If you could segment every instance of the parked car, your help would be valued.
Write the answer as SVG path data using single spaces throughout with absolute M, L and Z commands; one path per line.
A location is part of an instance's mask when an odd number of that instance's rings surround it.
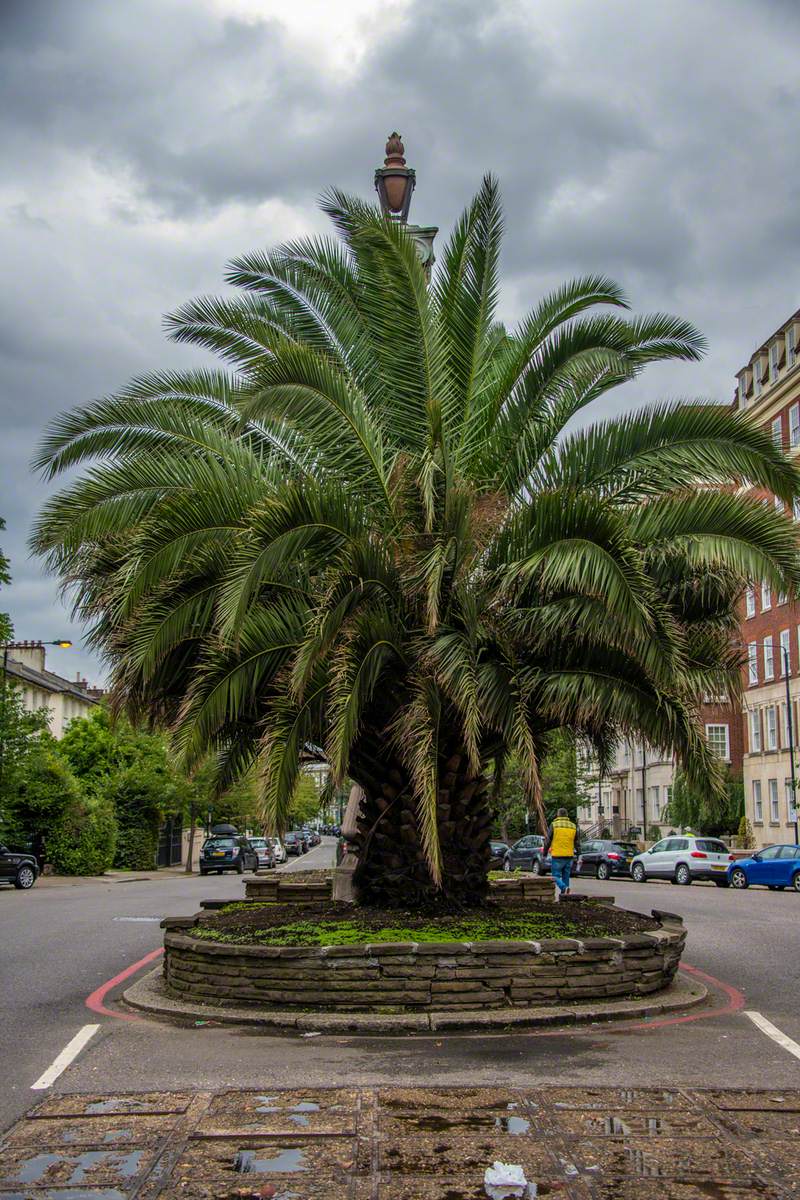
M 601 881 L 616 875 L 629 875 L 631 863 L 639 851 L 636 843 L 622 842 L 606 839 L 587 840 L 582 843 L 574 873 L 579 876 L 593 874 Z
M 241 874 L 246 870 L 258 871 L 259 859 L 256 851 L 248 839 L 240 836 L 226 836 L 218 835 L 207 838 L 201 849 L 199 863 L 200 875 L 207 875 L 211 870 L 221 874 L 228 869 Z
M 765 886 L 772 890 L 783 890 L 788 886 L 800 892 L 800 847 L 793 844 L 780 844 L 766 847 L 746 858 L 741 858 L 730 864 L 727 869 L 727 877 L 732 887 L 740 889 L 746 888 L 752 884 Z
M 503 870 L 510 871 L 518 869 L 531 872 L 535 874 L 544 874 L 550 871 L 549 858 L 545 859 L 543 852 L 544 842 L 544 837 L 540 835 L 526 835 L 513 844 L 505 855 L 503 863 Z
M 272 839 L 264 837 L 255 837 L 249 839 L 252 846 L 255 850 L 258 857 L 259 868 L 273 869 L 276 865 L 275 853 Z
M 507 843 L 500 841 L 490 841 L 490 870 L 503 869 L 505 857 L 510 848 Z
M 19 890 L 28 890 L 33 886 L 39 874 L 39 868 L 36 857 L 32 854 L 12 850 L 4 845 L 0 845 L 0 881 L 11 883 Z
M 273 848 L 273 853 L 276 865 L 281 865 L 287 862 L 287 855 L 286 850 L 280 838 L 278 837 L 273 837 L 269 839 Z
M 718 839 L 688 835 L 664 838 L 648 850 L 635 856 L 629 868 L 634 881 L 641 883 L 650 878 L 665 878 L 676 884 L 689 885 L 695 880 L 713 880 L 718 887 L 729 887 L 728 866 L 734 859 L 726 845 Z
M 306 826 L 302 830 L 307 842 L 308 846 L 311 847 L 321 844 L 321 838 L 318 832 L 313 828 Z
M 298 856 L 307 852 L 308 848 L 307 842 L 301 831 L 288 831 L 283 838 L 285 848 L 288 855 L 294 855 Z

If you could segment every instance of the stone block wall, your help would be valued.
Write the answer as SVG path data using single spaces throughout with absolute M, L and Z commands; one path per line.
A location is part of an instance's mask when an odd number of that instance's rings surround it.
M 332 895 L 332 879 L 316 882 L 304 882 L 296 877 L 273 874 L 268 876 L 252 878 L 245 883 L 245 895 L 248 900 L 288 903 L 307 903 L 313 901 L 330 899 Z M 532 901 L 554 899 L 554 884 L 551 877 L 528 874 L 510 875 L 506 878 L 490 881 L 490 900 L 502 903 L 507 908 L 524 907 Z
M 597 998 L 635 997 L 662 990 L 673 980 L 687 935 L 679 918 L 663 915 L 661 928 L 653 932 L 604 938 L 436 943 L 390 943 L 321 947 L 238 946 L 216 943 L 192 936 L 191 918 L 166 919 L 164 973 L 167 990 L 180 999 L 230 1006 L 254 1006 L 275 1010 L 306 1009 L 353 1012 L 467 1010 L 556 1005 Z

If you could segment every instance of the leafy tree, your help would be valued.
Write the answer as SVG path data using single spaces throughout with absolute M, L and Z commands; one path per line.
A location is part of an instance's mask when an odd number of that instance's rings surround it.
M 699 833 L 714 835 L 734 832 L 737 828 L 744 809 L 744 792 L 742 779 L 728 772 L 725 776 L 722 794 L 716 793 L 709 787 L 704 788 L 693 785 L 684 772 L 679 770 L 675 774 L 670 802 L 665 812 L 665 819 L 672 825 L 691 829 Z
M 336 783 L 349 775 L 365 789 L 355 878 L 361 900 L 389 904 L 476 901 L 484 895 L 492 814 L 489 769 L 517 757 L 538 825 L 544 821 L 540 764 L 553 731 L 567 729 L 603 757 L 621 736 L 674 750 L 691 784 L 722 792 L 720 771 L 706 744 L 699 717 L 701 695 L 739 687 L 739 653 L 731 643 L 743 583 L 761 579 L 787 593 L 800 583 L 794 527 L 787 517 L 743 494 L 742 479 L 790 504 L 800 489 L 798 471 L 748 415 L 710 404 L 661 405 L 578 428 L 587 406 L 656 360 L 697 360 L 704 340 L 687 321 L 664 315 L 629 317 L 620 287 L 600 275 L 573 280 L 541 300 L 512 332 L 497 323 L 502 216 L 496 183 L 488 177 L 450 236 L 430 288 L 409 232 L 360 202 L 332 192 L 324 205 L 342 240 L 310 239 L 236 259 L 227 276 L 245 295 L 196 299 L 169 318 L 174 338 L 214 351 L 233 369 L 156 373 L 56 421 L 37 458 L 48 476 L 97 460 L 43 508 L 32 543 L 76 594 L 96 647 L 110 660 L 117 703 L 170 727 L 189 765 L 217 753 L 221 788 L 257 763 L 267 825 L 282 826 L 291 808 L 304 745 L 324 748 Z
M 752 827 L 747 817 L 743 814 L 740 819 L 737 831 L 739 848 L 748 849 L 754 848 L 755 842 Z
M 301 827 L 311 821 L 318 815 L 320 808 L 320 793 L 314 780 L 308 773 L 302 772 L 297 780 L 289 810 L 289 819 L 286 826 Z

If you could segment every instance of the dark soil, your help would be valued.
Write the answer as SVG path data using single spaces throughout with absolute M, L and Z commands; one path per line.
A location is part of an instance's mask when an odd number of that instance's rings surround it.
M 599 937 L 646 931 L 660 928 L 654 919 L 620 910 L 597 905 L 537 902 L 515 911 L 489 901 L 485 905 L 455 914 L 436 915 L 358 907 L 342 903 L 284 904 L 233 904 L 207 917 L 192 933 L 209 940 L 242 944 L 323 945 L 356 944 L 363 942 L 526 940 L 566 937 Z

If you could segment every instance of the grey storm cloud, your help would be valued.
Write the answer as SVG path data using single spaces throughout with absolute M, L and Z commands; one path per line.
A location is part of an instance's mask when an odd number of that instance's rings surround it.
M 377 0 L 362 51 L 345 70 L 332 70 L 277 16 L 243 19 L 239 5 L 207 0 L 5 0 L 0 5 L 0 240 L 6 285 L 0 294 L 0 513 L 8 523 L 1 544 L 12 559 L 14 583 L 5 594 L 20 637 L 67 633 L 80 637 L 39 564 L 27 559 L 26 542 L 34 513 L 50 489 L 26 466 L 47 422 L 61 410 L 114 390 L 135 373 L 197 361 L 197 352 L 163 343 L 161 315 L 192 294 L 220 290 L 223 262 L 239 252 L 323 226 L 314 199 L 331 184 L 368 196 L 388 130 L 399 127 L 418 180 L 411 217 L 447 229 L 488 169 L 500 178 L 507 212 L 502 316 L 513 322 L 548 288 L 577 273 L 601 270 L 620 280 L 637 310 L 672 310 L 693 319 L 709 338 L 709 354 L 700 366 L 663 366 L 617 393 L 606 412 L 669 394 L 731 395 L 733 374 L 760 340 L 798 305 L 800 179 L 796 53 L 800 7 L 789 0 L 676 0 L 660 5 L 621 0 L 413 0 L 385 24 Z M 70 660 L 97 675 L 85 655 Z

